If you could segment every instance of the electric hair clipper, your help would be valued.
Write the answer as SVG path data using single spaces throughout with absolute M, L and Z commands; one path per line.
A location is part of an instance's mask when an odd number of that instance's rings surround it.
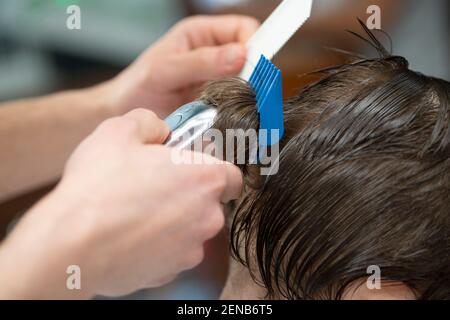
M 196 140 L 201 138 L 206 131 L 211 128 L 214 123 L 214 120 L 217 114 L 217 110 L 201 101 L 195 101 L 181 107 L 173 113 L 165 120 L 171 130 L 171 135 L 164 145 L 171 147 L 175 147 L 181 149 L 190 149 Z
M 283 0 L 276 9 L 247 43 L 248 53 L 247 61 L 240 76 L 243 80 L 248 81 L 256 93 L 257 107 L 260 118 L 260 128 L 268 132 L 275 129 L 279 134 L 277 138 L 260 139 L 259 144 L 260 149 L 279 142 L 284 133 L 284 121 L 282 87 L 281 82 L 282 76 L 280 70 L 270 62 L 273 57 L 302 25 L 310 17 L 313 0 Z M 181 107 L 166 119 L 172 131 L 171 135 L 165 145 L 182 149 L 189 149 L 197 139 L 201 138 L 204 133 L 212 127 L 217 114 L 217 110 L 201 101 L 196 101 Z

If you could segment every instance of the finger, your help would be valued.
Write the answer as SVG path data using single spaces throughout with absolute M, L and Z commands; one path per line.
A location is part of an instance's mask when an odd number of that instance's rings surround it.
M 258 20 L 252 17 L 240 15 L 223 15 L 221 16 L 199 16 L 188 19 L 185 23 L 180 25 L 180 32 L 183 32 L 188 38 L 191 48 L 197 48 L 205 46 L 211 46 L 222 45 L 235 42 L 245 44 L 256 31 L 259 28 L 260 24 Z
M 172 274 L 156 280 L 151 279 L 144 283 L 143 284 L 140 288 L 141 289 L 145 289 L 156 288 L 161 287 L 168 284 L 172 282 L 177 278 L 177 274 Z
M 243 179 L 241 170 L 236 166 L 231 163 L 222 160 L 200 152 L 194 152 L 187 150 L 179 150 L 175 153 L 171 153 L 180 158 L 175 161 L 178 163 L 203 165 L 202 170 L 210 167 L 213 171 L 203 171 L 203 173 L 207 173 L 209 177 L 220 180 L 220 188 L 217 189 L 217 196 L 221 203 L 224 204 L 237 199 L 241 196 L 243 185 Z
M 208 217 L 203 220 L 205 220 L 203 228 L 203 232 L 199 232 L 202 234 L 202 242 L 212 239 L 217 236 L 218 233 L 222 230 L 225 225 L 225 217 L 223 207 L 223 205 L 218 205 L 217 208 L 213 209 L 208 212 Z
M 136 109 L 123 116 L 123 119 L 131 120 L 132 126 L 136 126 L 133 130 L 135 135 L 141 143 L 146 144 L 162 144 L 167 138 L 170 133 L 170 129 L 166 122 L 158 118 L 155 113 L 146 109 Z
M 220 201 L 224 204 L 237 199 L 241 196 L 243 186 L 243 182 L 242 173 L 239 168 L 232 164 L 227 162 L 222 162 L 222 166 L 226 172 L 226 186 L 224 190 Z
M 202 83 L 206 81 L 217 79 L 228 76 L 237 75 L 242 69 L 245 63 L 247 51 L 243 45 L 237 44 L 229 44 L 218 47 L 206 47 L 198 49 L 182 54 L 173 57 L 171 62 L 166 69 L 167 77 L 171 79 L 177 79 L 177 83 L 179 87 L 197 83 Z

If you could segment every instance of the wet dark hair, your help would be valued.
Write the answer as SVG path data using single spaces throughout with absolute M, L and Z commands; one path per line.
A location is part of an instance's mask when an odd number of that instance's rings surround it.
M 408 63 L 404 58 L 387 54 L 384 49 L 380 58 L 359 60 L 349 64 L 321 71 L 321 80 L 303 89 L 298 95 L 285 103 L 286 134 L 280 144 L 279 173 L 272 176 L 259 176 L 257 166 L 240 166 L 248 183 L 243 195 L 237 204 L 234 219 L 231 226 L 231 247 L 234 258 L 248 267 L 254 280 L 267 288 L 268 298 L 309 299 L 340 299 L 351 284 L 368 278 L 367 268 L 372 265 L 380 266 L 383 283 L 400 282 L 408 286 L 419 299 L 450 299 L 450 83 L 409 70 Z M 258 117 L 255 106 L 255 95 L 247 83 L 235 78 L 212 83 L 204 90 L 203 99 L 220 110 L 214 127 L 223 131 L 230 128 L 258 129 Z

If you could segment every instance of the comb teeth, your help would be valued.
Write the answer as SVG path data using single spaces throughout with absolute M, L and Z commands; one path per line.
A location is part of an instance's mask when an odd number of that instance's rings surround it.
M 265 133 L 260 130 L 260 134 L 259 145 L 260 149 L 278 143 L 284 135 L 284 118 L 283 107 L 282 84 L 282 75 L 280 70 L 270 61 L 262 55 L 248 82 L 256 94 L 257 108 L 260 118 L 260 129 L 265 129 Z

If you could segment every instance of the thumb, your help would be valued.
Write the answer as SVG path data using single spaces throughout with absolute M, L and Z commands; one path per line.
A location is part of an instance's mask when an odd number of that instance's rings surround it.
M 166 122 L 158 118 L 156 114 L 146 109 L 136 109 L 123 116 L 123 119 L 128 119 L 133 121 L 134 129 L 136 129 L 132 132 L 139 141 L 144 144 L 162 144 L 166 140 L 170 133 L 170 129 Z
M 172 66 L 173 70 L 177 73 L 177 83 L 180 87 L 199 83 L 224 77 L 237 75 L 242 69 L 245 63 L 247 51 L 244 45 L 235 43 L 222 46 L 214 47 L 203 47 L 177 56 Z

